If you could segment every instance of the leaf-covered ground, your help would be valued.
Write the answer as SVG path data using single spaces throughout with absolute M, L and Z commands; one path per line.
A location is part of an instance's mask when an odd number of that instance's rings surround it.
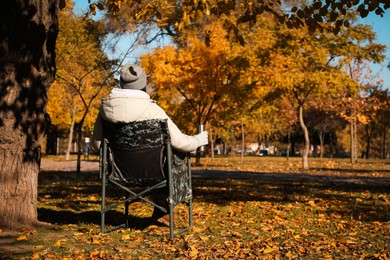
M 158 225 L 150 219 L 152 208 L 139 202 L 132 204 L 131 227 L 103 235 L 99 233 L 100 215 L 100 184 L 96 172 L 85 172 L 80 176 L 68 171 L 42 171 L 39 177 L 39 219 L 50 224 L 39 228 L 28 228 L 12 233 L 0 230 L 0 259 L 27 259 L 390 259 L 390 161 L 363 161 L 352 167 L 347 160 L 311 159 L 312 171 L 301 173 L 299 159 L 246 157 L 243 163 L 237 158 L 202 159 L 203 167 L 194 168 L 193 187 L 194 191 L 193 228 L 172 241 L 168 240 L 169 228 Z M 114 224 L 123 217 L 121 211 L 110 215 L 108 222 Z M 183 213 L 184 209 L 179 207 L 176 212 Z M 115 192 L 113 199 L 122 196 Z

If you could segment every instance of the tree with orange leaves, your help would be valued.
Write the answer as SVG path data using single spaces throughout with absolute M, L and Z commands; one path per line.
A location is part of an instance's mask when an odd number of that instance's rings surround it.
M 350 30 L 341 32 L 343 37 L 336 37 L 332 34 L 318 33 L 310 35 L 301 29 L 290 29 L 280 25 L 275 27 L 275 41 L 273 51 L 266 57 L 262 56 L 258 58 L 268 62 L 258 70 L 263 77 L 263 84 L 265 89 L 269 89 L 265 96 L 286 97 L 297 110 L 300 125 L 304 134 L 304 146 L 302 160 L 302 169 L 309 169 L 308 158 L 310 146 L 309 131 L 305 122 L 304 111 L 310 101 L 331 97 L 335 97 L 339 94 L 341 90 L 347 90 L 351 93 L 359 91 L 359 85 L 354 78 L 351 78 L 344 69 L 353 59 L 366 60 L 377 62 L 383 59 L 384 45 L 375 44 L 373 34 L 369 27 L 363 27 L 359 25 L 353 26 Z
M 180 48 L 170 46 L 156 50 L 152 53 L 141 57 L 142 64 L 149 76 L 149 81 L 154 91 L 152 95 L 167 112 L 172 116 L 180 127 L 193 132 L 198 125 L 205 125 L 219 108 L 222 103 L 233 108 L 238 102 L 232 97 L 238 93 L 242 98 L 244 86 L 241 79 L 245 76 L 246 63 L 239 61 L 243 49 L 241 45 L 232 46 L 227 39 L 227 33 L 219 22 L 212 22 L 205 26 L 203 31 L 189 31 L 180 40 L 184 46 Z M 204 37 L 208 38 L 206 43 Z
M 73 132 L 77 129 L 78 157 L 77 171 L 80 171 L 80 151 L 82 147 L 82 135 L 83 131 L 89 132 L 92 128 L 100 105 L 100 98 L 108 92 L 109 88 L 109 83 L 112 79 L 113 73 L 109 67 L 111 63 L 102 49 L 102 42 L 104 35 L 104 28 L 101 22 L 78 16 L 74 14 L 72 8 L 68 8 L 60 11 L 60 22 L 59 26 L 60 30 L 57 41 L 56 49 L 57 57 L 57 66 L 56 79 L 49 91 L 49 101 L 47 110 L 52 119 L 52 123 L 60 128 L 69 128 L 69 136 L 67 152 L 67 160 L 72 146 Z

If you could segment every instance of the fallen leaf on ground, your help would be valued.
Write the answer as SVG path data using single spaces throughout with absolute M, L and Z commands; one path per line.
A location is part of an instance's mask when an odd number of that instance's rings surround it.
M 273 248 L 268 248 L 264 249 L 263 253 L 267 254 L 270 253 L 274 252 L 276 250 Z
M 25 236 L 19 236 L 16 240 L 18 241 L 27 240 L 29 239 Z

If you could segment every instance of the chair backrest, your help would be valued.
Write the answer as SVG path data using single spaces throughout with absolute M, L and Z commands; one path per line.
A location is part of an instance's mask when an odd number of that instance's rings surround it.
M 109 174 L 108 178 L 125 182 L 139 184 L 147 184 L 161 181 L 167 178 L 164 170 L 168 146 L 170 150 L 170 140 L 167 123 L 167 120 L 159 119 L 151 119 L 153 120 L 136 121 L 128 123 L 113 123 L 103 120 L 103 134 L 107 147 L 109 159 Z

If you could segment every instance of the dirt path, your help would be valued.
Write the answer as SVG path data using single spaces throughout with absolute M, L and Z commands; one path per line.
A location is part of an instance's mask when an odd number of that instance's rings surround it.
M 44 157 L 41 161 L 41 171 L 76 171 L 77 164 L 77 160 L 62 161 L 58 161 L 45 158 Z M 81 171 L 99 171 L 99 162 L 97 161 L 83 161 L 82 159 L 81 164 Z

